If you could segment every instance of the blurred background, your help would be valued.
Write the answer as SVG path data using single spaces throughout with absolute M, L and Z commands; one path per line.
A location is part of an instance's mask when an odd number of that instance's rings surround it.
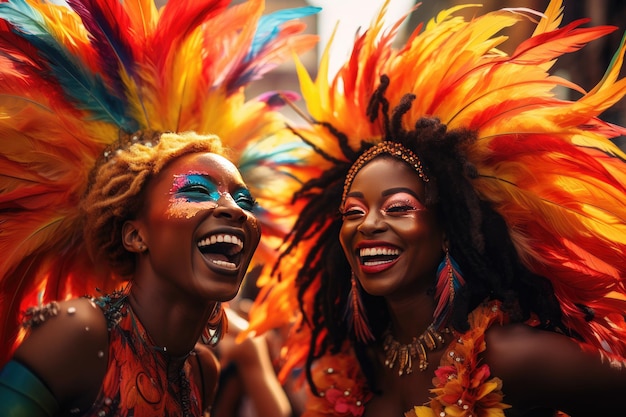
M 555 68 L 561 75 L 589 90 L 602 78 L 603 73 L 618 47 L 626 29 L 626 0 L 564 0 L 564 24 L 580 18 L 589 18 L 591 25 L 613 25 L 619 28 L 610 35 L 587 46 L 575 54 L 571 54 L 558 62 Z M 312 5 L 322 7 L 322 12 L 306 19 L 308 33 L 314 33 L 320 36 L 318 48 L 300 57 L 313 77 L 318 59 L 326 44 L 332 31 L 336 28 L 336 33 L 331 54 L 330 66 L 332 75 L 340 63 L 345 60 L 350 50 L 355 33 L 361 28 L 367 26 L 383 3 L 383 0 L 266 0 L 266 12 L 282 9 L 308 6 Z M 403 25 L 398 41 L 402 42 L 419 22 L 426 22 L 443 9 L 460 4 L 472 3 L 470 0 L 461 1 L 455 0 L 391 0 L 388 11 L 389 21 L 395 21 L 419 4 L 416 10 L 412 12 Z M 285 64 L 265 76 L 249 90 L 249 95 L 253 96 L 269 90 L 286 90 L 299 91 L 298 84 L 293 64 Z M 550 0 L 486 0 L 481 2 L 484 11 L 507 7 L 528 7 L 540 11 L 544 11 Z M 601 116 L 606 120 L 626 126 L 626 100 L 622 100 L 613 110 Z M 514 31 L 506 34 L 510 37 L 509 44 L 515 45 L 518 40 L 527 37 L 532 30 L 530 22 L 526 27 L 517 24 Z M 285 108 L 285 112 L 295 123 L 299 123 L 298 116 L 291 110 Z M 617 138 L 616 142 L 626 150 L 626 138 Z M 155 4 L 160 7 L 166 4 L 168 0 L 155 0 Z M 49 0 L 63 4 L 66 0 Z M 233 0 L 233 5 L 246 0 Z M 626 70 L 622 69 L 622 77 L 626 74 Z M 476 12 L 473 7 L 468 13 Z M 505 44 L 504 49 L 510 53 Z
M 589 90 L 599 81 L 618 47 L 626 29 L 626 0 L 564 0 L 564 25 L 580 18 L 591 18 L 589 25 L 613 25 L 619 28 L 612 34 L 588 45 L 580 51 L 565 57 L 556 64 L 555 69 L 559 74 Z M 314 77 L 317 61 L 335 27 L 337 31 L 331 51 L 330 66 L 332 75 L 349 54 L 356 31 L 363 27 L 367 27 L 383 3 L 383 0 L 266 0 L 267 13 L 277 9 L 300 7 L 312 5 L 322 7 L 322 12 L 306 19 L 308 33 L 317 33 L 320 37 L 318 48 L 300 57 L 309 71 Z M 406 20 L 401 30 L 400 43 L 413 30 L 418 23 L 428 21 L 440 11 L 458 4 L 479 3 L 483 5 L 482 9 L 472 8 L 465 12 L 468 18 L 474 13 L 506 7 L 528 7 L 542 12 L 547 6 L 550 0 L 488 0 L 475 2 L 468 0 L 391 0 L 388 11 L 389 21 L 394 21 L 406 14 L 419 3 L 417 8 Z M 262 81 L 254 84 L 248 94 L 253 96 L 269 90 L 286 90 L 299 91 L 298 84 L 293 64 L 286 64 L 265 75 Z M 532 31 L 533 26 L 530 22 L 526 25 L 519 24 L 507 34 L 511 39 L 501 48 L 511 53 L 507 45 L 515 45 L 522 39 L 528 37 Z M 626 100 L 622 100 L 613 110 L 602 115 L 605 120 L 626 126 Z M 285 112 L 295 124 L 302 122 L 292 109 L 285 108 Z M 617 138 L 616 142 L 626 150 L 626 138 Z M 164 5 L 167 0 L 156 0 L 157 5 Z M 244 2 L 246 0 L 233 0 L 232 4 Z M 626 70 L 622 69 L 622 77 L 626 74 Z M 303 103 L 298 103 L 299 107 L 304 109 Z

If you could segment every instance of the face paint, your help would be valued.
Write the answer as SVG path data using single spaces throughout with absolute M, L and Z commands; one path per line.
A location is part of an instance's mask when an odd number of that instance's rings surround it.
M 406 217 L 414 217 L 420 211 L 426 210 L 426 208 L 411 191 L 408 192 L 401 189 L 396 190 L 392 189 L 383 194 L 386 198 L 379 210 L 382 216 L 399 218 Z M 359 198 L 348 195 L 344 205 L 344 209 L 340 212 L 345 220 L 355 220 L 362 216 L 367 215 L 369 210 L 366 204 Z
M 145 203 L 136 220 L 137 227 L 142 229 L 144 239 L 148 245 L 149 267 L 165 280 L 184 290 L 194 298 L 203 297 L 209 300 L 229 300 L 236 295 L 260 239 L 259 223 L 254 213 L 248 210 L 255 205 L 239 172 L 234 164 L 218 154 L 203 152 L 184 155 L 174 160 L 152 178 L 146 188 Z M 218 240 L 226 236 L 232 241 L 217 245 L 205 245 L 214 239 Z
M 190 218 L 194 216 L 199 212 L 203 210 L 214 209 L 218 206 L 218 202 L 221 197 L 230 198 L 241 208 L 248 211 L 252 211 L 256 204 L 248 189 L 243 188 L 239 189 L 231 194 L 227 192 L 222 192 L 218 190 L 218 186 L 207 173 L 195 172 L 191 172 L 184 175 L 175 175 L 172 187 L 170 191 L 170 205 L 167 212 L 168 216 L 175 218 Z
M 415 170 L 404 162 L 388 156 L 383 156 L 369 161 L 355 176 L 346 197 L 342 211 L 343 221 L 340 231 L 340 241 L 355 276 L 367 293 L 379 296 L 402 297 L 413 291 L 423 291 L 429 288 L 436 273 L 436 268 L 443 255 L 442 248 L 443 232 L 440 227 L 435 214 L 424 205 L 425 193 L 424 181 Z

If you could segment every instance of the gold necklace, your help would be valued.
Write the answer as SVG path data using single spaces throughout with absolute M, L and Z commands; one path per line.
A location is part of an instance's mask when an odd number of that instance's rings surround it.
M 385 337 L 383 343 L 383 347 L 385 354 L 385 365 L 391 369 L 398 363 L 398 376 L 412 374 L 413 359 L 419 356 L 419 370 L 424 371 L 428 366 L 427 351 L 433 351 L 446 343 L 442 333 L 449 333 L 449 328 L 444 328 L 440 333 L 431 325 L 418 337 L 414 337 L 410 343 L 406 344 L 402 344 L 395 339 L 392 334 L 389 328 L 385 333 Z

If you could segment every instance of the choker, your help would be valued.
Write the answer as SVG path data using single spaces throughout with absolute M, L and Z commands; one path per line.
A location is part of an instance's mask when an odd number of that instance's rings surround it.
M 383 343 L 383 347 L 385 354 L 385 364 L 388 368 L 393 369 L 397 363 L 399 376 L 411 374 L 413 370 L 413 361 L 417 356 L 419 359 L 419 370 L 422 371 L 426 370 L 428 366 L 427 352 L 433 351 L 442 346 L 445 342 L 442 333 L 450 333 L 449 329 L 445 328 L 440 332 L 436 330 L 432 324 L 418 337 L 414 337 L 410 343 L 406 344 L 402 344 L 395 339 L 392 334 L 390 328 L 386 331 Z

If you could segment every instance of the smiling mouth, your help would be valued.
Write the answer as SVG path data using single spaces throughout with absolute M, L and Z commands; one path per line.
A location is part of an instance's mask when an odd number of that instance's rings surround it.
M 359 258 L 361 265 L 368 266 L 375 266 L 382 265 L 394 262 L 398 258 L 400 254 L 400 250 L 398 248 L 380 247 L 371 247 L 367 248 L 361 248 L 358 252 Z
M 213 264 L 223 268 L 235 270 L 239 265 L 241 260 L 243 248 L 243 241 L 237 236 L 230 234 L 221 233 L 208 236 L 200 240 L 197 245 L 204 258 Z

